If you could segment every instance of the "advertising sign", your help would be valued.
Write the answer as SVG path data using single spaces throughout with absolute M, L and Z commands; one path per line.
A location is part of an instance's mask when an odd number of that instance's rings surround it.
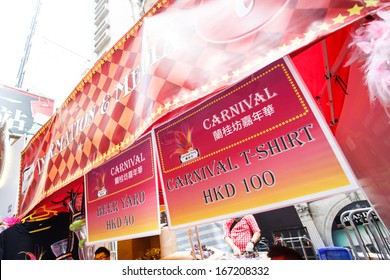
M 317 199 L 334 194 L 358 188 L 355 179 L 337 146 L 328 128 L 308 93 L 297 76 L 288 59 L 280 59 L 180 116 L 158 127 L 154 131 L 158 148 L 164 194 L 169 217 L 169 223 L 172 228 L 183 227 L 203 222 L 208 222 L 239 214 L 258 212 L 288 206 L 295 203 Z
M 12 135 L 22 136 L 35 134 L 42 125 L 51 118 L 54 112 L 54 100 L 39 96 L 16 88 L 0 85 L 0 123 L 8 122 L 9 130 Z
M 155 173 L 155 164 L 151 134 L 149 134 L 133 144 L 130 148 L 108 162 L 86 174 L 86 207 L 87 229 L 87 243 L 93 243 L 111 240 L 118 240 L 155 235 L 160 233 L 160 222 L 158 196 L 158 191 Z

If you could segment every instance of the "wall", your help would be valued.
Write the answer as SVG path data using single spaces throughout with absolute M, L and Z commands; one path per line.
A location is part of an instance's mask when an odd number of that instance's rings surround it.
M 22 137 L 9 147 L 7 158 L 8 158 L 5 164 L 4 174 L 1 175 L 0 186 L 0 196 L 1 200 L 0 207 L 0 217 L 1 221 L 4 217 L 12 217 L 17 211 L 19 179 L 20 161 L 20 154 L 24 147 L 25 146 L 23 137 Z

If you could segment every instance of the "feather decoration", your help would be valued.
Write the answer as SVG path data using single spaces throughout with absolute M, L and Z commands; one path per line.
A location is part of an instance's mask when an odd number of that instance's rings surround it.
M 184 133 L 180 131 L 176 131 L 172 132 L 174 136 L 175 144 L 176 148 L 174 152 L 171 155 L 171 157 L 176 154 L 181 154 L 179 155 L 185 154 L 192 150 L 193 149 L 192 136 L 192 130 L 188 128 L 187 133 Z
M 105 175 L 107 174 L 103 173 L 97 172 L 95 173 L 96 175 L 96 185 L 94 189 L 93 190 L 93 191 L 98 192 L 105 188 Z
M 357 29 L 352 37 L 352 42 L 349 47 L 352 49 L 351 55 L 346 64 L 347 66 L 356 61 L 363 62 L 363 68 L 365 75 L 365 81 L 369 89 L 370 101 L 373 102 L 377 100 L 385 107 L 390 107 L 390 11 L 381 10 L 377 12 L 378 18 Z

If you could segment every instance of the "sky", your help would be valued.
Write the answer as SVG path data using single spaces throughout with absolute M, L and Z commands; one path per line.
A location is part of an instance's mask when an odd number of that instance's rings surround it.
M 34 1 L 26 1 L 16 0 L 14 1 L 0 0 L 0 11 L 2 11 L 2 15 L 0 18 L 0 32 L 1 36 L 0 53 L 0 83 L 13 86 L 16 82 L 16 78 L 20 61 L 24 47 L 24 43 L 26 39 L 27 33 L 33 14 L 35 4 Z M 23 5 L 23 9 L 20 9 L 21 5 Z
M 91 67 L 96 59 L 93 55 L 92 47 L 94 0 L 41 0 L 41 8 L 38 16 L 36 29 L 32 43 L 31 51 L 26 69 L 26 74 L 21 89 L 35 94 L 56 100 L 56 107 L 60 106 L 70 94 Z M 0 0 L 0 10 L 2 15 L 0 19 L 0 84 L 15 87 L 20 63 L 24 53 L 25 45 L 37 4 L 38 0 Z

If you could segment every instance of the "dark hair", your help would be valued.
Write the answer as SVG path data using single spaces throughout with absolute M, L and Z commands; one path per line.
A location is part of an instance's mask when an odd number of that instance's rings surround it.
M 304 260 L 304 259 L 298 252 L 291 248 L 285 246 L 279 245 L 273 245 L 269 247 L 269 249 L 267 255 L 270 259 L 274 259 L 293 260 Z
M 99 254 L 104 252 L 107 257 L 111 256 L 110 255 L 110 251 L 106 248 L 104 247 L 100 247 L 95 250 L 95 255 Z

